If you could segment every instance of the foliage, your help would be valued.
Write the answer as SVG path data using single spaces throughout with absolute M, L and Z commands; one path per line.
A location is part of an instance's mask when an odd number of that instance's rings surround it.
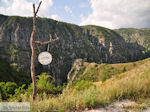
M 11 96 L 8 100 L 11 101 L 21 101 L 22 100 L 21 96 L 23 93 L 24 95 L 26 91 L 25 88 L 26 84 L 24 84 L 18 88 L 16 88 L 14 92 L 15 92 L 15 94 Z
M 44 92 L 48 94 L 54 94 L 61 93 L 62 89 L 62 87 L 60 86 L 55 87 L 54 82 L 54 81 L 53 77 L 45 73 L 43 73 L 37 77 L 39 78 L 37 81 L 37 92 L 40 93 L 44 93 Z
M 97 71 L 95 66 L 94 66 L 90 68 L 84 75 L 83 77 L 82 74 L 80 79 L 82 80 L 93 81 L 91 82 L 97 81 L 97 77 L 96 76 L 98 75 L 98 71 Z
M 82 110 L 94 108 L 98 106 L 104 106 L 116 100 L 129 99 L 135 99 L 148 97 L 150 94 L 150 69 L 146 66 L 150 66 L 150 59 L 147 59 L 147 60 L 136 62 L 136 66 L 135 68 L 134 63 L 125 64 L 121 64 L 122 67 L 119 65 L 113 65 L 113 67 L 119 67 L 119 69 L 125 72 L 118 74 L 117 77 L 113 77 L 106 80 L 106 81 L 99 85 L 93 86 L 92 82 L 84 80 L 79 80 L 75 82 L 68 88 L 63 89 L 63 90 L 62 94 L 55 96 L 44 93 L 38 94 L 36 99 L 33 104 L 31 100 L 32 97 L 27 95 L 26 93 L 22 95 L 21 96 L 21 101 L 31 101 L 31 110 L 34 111 L 50 111 L 48 110 L 55 111 L 65 112 L 67 111 L 71 112 L 72 111 L 80 111 Z M 46 75 L 48 74 L 41 74 L 42 79 L 46 80 L 48 76 Z M 44 84 L 46 85 L 46 82 L 40 82 Z M 139 108 L 145 108 L 145 106 L 143 106 Z M 129 67 L 133 69 L 131 69 L 127 68 Z
M 25 84 L 29 85 L 31 82 L 30 74 L 28 74 L 23 70 L 19 68 L 17 64 L 11 64 L 10 66 L 10 63 L 0 57 L 0 80 L 1 82 L 5 81 L 8 82 L 6 81 L 14 82 L 18 85 L 20 86 L 25 83 Z
M 150 51 L 150 43 L 146 46 L 145 51 L 146 52 Z
M 115 30 L 117 32 L 125 39 L 125 41 L 132 43 L 137 43 L 145 48 L 145 52 L 148 52 L 149 51 L 149 47 L 148 49 L 150 42 L 150 40 L 149 35 L 150 37 L 150 32 L 149 28 L 136 29 L 134 28 L 123 28 Z M 137 38 L 139 38 L 138 42 L 137 39 Z
M 92 82 L 84 80 L 79 81 L 73 82 L 72 86 L 69 88 L 73 88 L 75 92 L 76 91 L 79 91 L 87 89 L 91 87 L 91 86 L 95 86 L 94 85 Z
M 14 94 L 15 94 L 15 89 L 18 87 L 16 83 L 12 82 L 5 82 L 7 83 L 3 82 L 0 82 L 0 91 L 2 100 L 4 100 L 8 98 Z
M 13 82 L 6 82 L 5 87 L 4 85 L 4 90 L 5 90 L 7 94 L 14 94 L 16 92 L 14 92 L 17 87 L 17 84 Z
M 5 82 L 0 82 L 0 100 L 1 100 L 5 99 L 4 88 L 3 88 L 5 84 Z
M 88 63 L 86 64 L 82 67 L 81 68 L 77 75 L 77 81 L 81 81 L 82 80 L 94 82 L 98 81 L 102 81 L 103 82 L 110 78 L 113 78 L 111 77 L 121 74 L 119 73 L 123 73 L 127 71 L 128 68 L 129 70 L 129 67 L 127 66 L 120 66 L 120 67 L 108 64 L 96 64 Z

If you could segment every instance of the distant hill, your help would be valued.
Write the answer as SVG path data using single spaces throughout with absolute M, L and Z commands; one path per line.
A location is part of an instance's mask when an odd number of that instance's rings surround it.
M 55 79 L 56 79 L 57 83 L 61 84 L 67 81 L 67 75 L 71 68 L 74 61 L 75 60 L 80 58 L 86 62 L 105 63 L 124 63 L 144 59 L 150 56 L 148 47 L 149 43 L 150 33 L 150 29 L 124 29 L 112 30 L 105 28 L 97 26 L 87 25 L 89 26 L 79 26 L 71 24 L 60 22 L 51 19 L 41 18 L 37 18 L 37 31 L 35 36 L 35 40 L 45 41 L 49 39 L 50 32 L 54 36 L 55 32 L 58 36 L 60 40 L 53 42 L 55 43 L 50 44 L 50 48 L 48 50 L 53 56 L 53 60 L 51 64 L 47 66 L 43 66 L 38 62 L 36 57 L 36 74 L 40 74 L 42 72 L 47 72 L 50 74 L 54 75 Z M 32 30 L 32 18 L 21 17 L 15 16 L 8 16 L 0 15 L 0 55 L 2 59 L 6 59 L 11 64 L 15 64 L 19 67 L 24 69 L 28 74 L 30 70 L 30 60 L 31 52 L 29 43 L 30 37 Z M 36 46 L 37 55 L 43 51 L 47 51 L 48 45 L 40 46 Z M 5 74 L 0 74 L 1 76 Z
M 133 43 L 137 43 L 142 46 L 146 48 L 147 46 L 148 44 L 149 46 L 150 40 L 150 28 L 134 29 L 136 28 L 120 28 L 122 29 L 114 30 L 121 35 L 125 40 L 126 42 Z

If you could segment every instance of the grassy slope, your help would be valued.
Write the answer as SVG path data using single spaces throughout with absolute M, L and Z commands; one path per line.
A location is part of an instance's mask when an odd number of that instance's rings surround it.
M 108 79 L 103 83 L 96 83 L 97 87 L 97 89 L 96 90 L 88 89 L 81 93 L 78 97 L 80 97 L 81 98 L 80 101 L 84 104 L 85 108 L 86 106 L 90 108 L 90 107 L 94 107 L 98 105 L 103 105 L 111 102 L 115 100 L 128 99 L 133 99 L 144 98 L 149 97 L 150 93 L 150 67 L 149 69 L 150 63 L 150 59 L 145 59 L 145 60 L 132 63 L 119 64 L 115 64 L 107 65 L 105 66 L 110 66 L 115 68 L 119 71 L 122 67 L 126 67 L 126 71 L 122 72 L 123 73 L 118 73 L 118 75 L 115 74 L 112 78 Z M 101 68 L 102 64 L 101 64 L 96 67 L 103 71 L 103 68 Z M 92 96 L 91 97 L 89 96 L 88 95 L 88 94 Z M 93 67 L 93 64 L 90 66 Z M 99 77 L 100 77 L 100 75 L 96 76 Z M 87 100 L 88 99 L 88 101 L 84 101 Z M 98 91 L 99 89 L 99 93 Z M 89 98 L 87 98 L 88 96 Z M 90 91 L 92 92 L 89 92 Z M 83 100 L 82 98 L 83 97 Z
M 145 102 L 145 100 L 149 98 L 150 92 L 150 67 L 149 69 L 150 63 L 150 58 L 144 60 L 132 63 L 112 64 L 108 65 L 102 64 L 88 63 L 84 63 L 84 66 L 86 66 L 88 70 L 82 70 L 82 74 L 84 74 L 84 77 L 86 77 L 87 73 L 91 73 L 87 71 L 92 69 L 90 68 L 95 68 L 93 71 L 95 72 L 94 70 L 99 69 L 100 72 L 101 70 L 101 75 L 100 73 L 95 76 L 95 77 L 101 77 L 102 74 L 103 76 L 104 67 L 105 67 L 109 70 L 108 68 L 114 67 L 114 73 L 111 78 L 107 79 L 102 83 L 100 78 L 96 82 L 92 82 L 98 86 L 93 85 L 85 89 L 77 91 L 77 86 L 72 86 L 68 89 L 64 89 L 63 93 L 60 95 L 56 97 L 48 97 L 44 94 L 42 98 L 38 97 L 36 101 L 32 104 L 32 110 L 37 111 L 35 110 L 50 111 L 56 111 L 54 110 L 63 111 L 69 111 L 69 112 L 77 110 L 83 110 L 91 108 L 95 108 L 101 106 L 105 106 L 110 103 L 116 100 L 128 99 L 135 100 L 140 99 L 144 99 L 140 101 Z M 25 95 L 23 97 L 23 101 L 27 101 L 28 97 L 27 99 Z M 119 73 L 118 71 L 123 70 L 121 69 L 125 67 L 127 69 Z M 75 80 L 78 80 L 82 78 L 78 76 L 79 77 Z M 148 103 L 150 103 L 149 101 L 146 101 Z M 90 79 L 86 79 L 84 80 L 88 80 Z
M 107 79 L 111 78 L 112 77 L 120 75 L 120 74 L 138 67 L 144 63 L 148 61 L 149 61 L 149 59 L 145 59 L 145 60 L 134 62 L 127 63 L 111 64 L 103 64 L 89 63 L 85 62 L 78 72 L 76 79 L 77 80 L 86 80 L 94 82 L 102 81 L 103 82 Z M 70 75 L 72 76 L 75 74 Z

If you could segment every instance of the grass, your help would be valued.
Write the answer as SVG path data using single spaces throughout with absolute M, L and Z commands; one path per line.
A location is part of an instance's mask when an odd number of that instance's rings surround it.
M 89 81 L 90 82 L 86 84 L 83 86 L 88 86 L 87 88 L 84 87 L 80 89 L 79 87 L 70 85 L 72 86 L 71 87 L 63 90 L 62 94 L 52 95 L 43 93 L 42 95 L 37 95 L 37 98 L 35 102 L 30 101 L 31 96 L 26 95 L 28 94 L 21 95 L 22 99 L 22 101 L 29 101 L 31 102 L 31 110 L 35 112 L 36 111 L 49 112 L 53 112 L 57 111 L 62 112 L 68 112 L 86 110 L 93 108 L 106 106 L 116 100 L 118 101 L 125 99 L 129 99 L 134 100 L 137 102 L 141 102 L 141 104 L 136 105 L 124 108 L 126 110 L 130 108 L 131 108 L 135 111 L 138 110 L 142 110 L 148 107 L 147 103 L 148 104 L 144 99 L 148 99 L 150 95 L 150 68 L 149 70 L 150 63 L 150 59 L 145 59 L 147 60 L 140 61 L 133 63 L 118 64 L 104 65 L 96 65 L 96 67 L 94 63 L 92 67 L 101 68 L 101 66 L 111 66 L 115 68 L 121 69 L 121 67 L 125 67 L 127 69 L 123 72 L 121 72 L 108 79 L 106 79 L 103 83 L 99 81 L 95 87 L 90 83 L 94 83 Z M 77 83 L 78 86 L 83 83 L 82 79 L 80 84 Z M 92 86 L 88 85 L 91 84 Z
M 95 82 L 101 81 L 104 82 L 108 79 L 114 77 L 118 76 L 122 73 L 127 72 L 125 71 L 130 71 L 132 69 L 136 68 L 149 60 L 150 59 L 145 59 L 145 60 L 134 62 L 127 63 L 111 64 L 102 64 L 90 63 L 84 62 L 83 66 L 81 66 L 80 70 L 78 72 L 76 79 L 76 81 L 85 80 Z M 75 74 L 73 73 L 70 75 L 72 76 Z
M 140 104 L 137 104 L 125 107 L 124 108 L 125 110 L 129 110 L 129 109 L 133 111 L 134 112 L 135 111 L 139 112 L 140 111 L 141 112 L 146 109 L 148 105 L 144 103 Z
M 132 63 L 109 64 L 84 63 L 79 72 L 76 79 L 72 84 L 70 84 L 68 88 L 64 88 L 63 91 L 57 94 L 53 94 L 53 92 L 49 92 L 45 91 L 49 88 L 52 89 L 49 85 L 46 88 L 47 83 L 43 83 L 44 80 L 47 80 L 47 78 L 41 76 L 40 85 L 37 83 L 40 88 L 41 86 L 42 91 L 38 93 L 36 100 L 34 102 L 30 99 L 32 99 L 31 95 L 31 91 L 25 91 L 25 93 L 23 89 L 18 90 L 17 95 L 7 100 L 10 101 L 30 101 L 31 103 L 31 111 L 36 112 L 36 111 L 47 112 L 52 112 L 56 111 L 61 112 L 66 112 L 79 111 L 86 110 L 94 108 L 107 106 L 109 104 L 117 100 L 118 101 L 125 99 L 136 100 L 134 101 L 139 102 L 138 105 L 130 106 L 125 108 L 125 110 L 130 109 L 137 110 L 141 110 L 145 109 L 148 105 L 146 104 L 150 103 L 144 99 L 146 99 L 150 98 L 150 67 L 149 69 L 150 63 L 150 58 Z M 106 75 L 107 78 L 103 81 L 103 77 Z

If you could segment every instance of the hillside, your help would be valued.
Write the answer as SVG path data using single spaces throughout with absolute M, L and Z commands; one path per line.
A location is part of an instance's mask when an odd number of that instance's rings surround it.
M 80 59 L 76 60 L 73 65 L 73 66 L 68 75 L 68 80 L 78 81 L 82 80 L 91 81 L 95 83 L 96 84 L 102 83 L 106 81 L 108 79 L 112 78 L 117 79 L 119 75 L 119 78 L 121 74 L 125 74 L 134 69 L 136 70 L 140 69 L 142 70 L 140 71 L 144 71 L 144 69 L 140 68 L 145 65 L 146 65 L 146 63 L 150 62 L 150 60 L 149 58 L 141 61 L 139 61 L 126 63 L 110 64 L 102 64 L 92 63 L 84 62 Z M 135 71 L 139 74 L 140 73 L 139 71 L 141 70 L 137 71 Z M 147 68 L 144 68 L 149 70 L 148 66 Z
M 43 111 L 55 111 L 70 112 L 88 110 L 90 110 L 86 112 L 92 112 L 90 111 L 96 112 L 101 110 L 102 112 L 115 110 L 114 111 L 114 112 L 118 111 L 125 112 L 131 111 L 136 112 L 149 112 L 150 106 L 149 107 L 150 99 L 149 101 L 150 97 L 149 98 L 150 92 L 150 67 L 149 69 L 150 63 L 150 58 L 144 60 L 130 63 L 116 64 L 106 64 L 86 63 L 88 62 L 81 63 L 80 64 L 81 60 L 76 60 L 74 64 L 78 70 L 78 73 L 72 83 L 70 82 L 66 89 L 65 87 L 63 91 L 59 96 L 55 97 L 45 97 L 45 99 L 39 97 L 35 104 L 32 105 L 32 110 L 35 111 L 39 110 Z M 106 76 L 105 80 L 103 80 L 102 76 Z M 79 67 L 80 65 L 82 69 L 78 69 L 78 66 Z M 82 67 L 86 67 L 83 71 Z M 74 76 L 73 74 L 70 76 Z M 24 95 L 24 97 L 28 97 Z M 74 72 L 72 73 L 75 73 L 75 69 Z M 110 76 L 111 73 L 111 78 Z
M 47 79 L 50 75 L 43 74 L 39 75 L 37 81 L 37 93 L 38 91 L 37 97 L 35 101 L 33 101 L 31 96 L 32 94 L 32 86 L 28 86 L 28 88 L 24 88 L 25 85 L 20 86 L 16 89 L 14 94 L 12 89 L 5 89 L 15 86 L 14 83 L 6 82 L 8 83 L 0 82 L 0 101 L 8 101 L 31 102 L 31 112 L 43 111 L 46 112 L 56 111 L 61 112 L 72 112 L 77 111 L 77 112 L 81 111 L 88 112 L 93 111 L 93 112 L 97 111 L 101 111 L 103 112 L 108 111 L 112 111 L 116 112 L 117 111 L 126 112 L 130 111 L 141 112 L 149 112 L 150 108 L 150 67 L 149 69 L 150 63 L 150 58 L 146 59 L 134 62 L 127 63 L 107 64 L 101 64 L 85 62 L 81 59 L 77 59 L 74 63 L 72 68 L 70 72 L 69 78 L 74 80 L 70 80 L 68 84 L 63 86 L 63 90 L 61 87 L 55 87 L 51 85 L 53 83 L 48 82 Z M 9 92 L 12 92 L 11 96 Z
M 53 60 L 51 64 L 47 66 L 43 66 L 38 62 L 36 57 L 36 74 L 41 74 L 39 73 L 46 72 L 54 76 L 57 84 L 62 84 L 63 82 L 67 82 L 67 75 L 71 68 L 73 63 L 77 59 L 81 59 L 87 62 L 104 63 L 122 63 L 135 61 L 139 60 L 144 59 L 149 56 L 149 48 L 147 51 L 147 47 L 149 43 L 148 39 L 149 33 L 142 33 L 147 38 L 142 38 L 139 36 L 135 37 L 139 39 L 134 39 L 134 42 L 128 40 L 127 36 L 122 36 L 118 31 L 105 28 L 97 26 L 83 26 L 81 27 L 76 25 L 55 21 L 51 19 L 42 18 L 38 18 L 37 23 L 37 31 L 35 36 L 35 40 L 45 41 L 48 40 L 50 32 L 54 36 L 55 32 L 58 36 L 59 40 L 51 44 L 48 50 L 53 56 Z M 24 69 L 28 74 L 29 72 L 31 51 L 30 48 L 29 41 L 32 29 L 32 18 L 21 17 L 15 16 L 8 16 L 0 15 L 0 54 L 1 58 L 7 60 L 11 64 L 16 64 L 19 68 Z M 37 55 L 43 51 L 47 51 L 47 45 L 43 46 L 36 46 Z M 141 44 L 138 40 L 140 40 L 140 42 L 147 41 L 145 44 Z M 149 32 L 150 30 L 146 29 L 147 32 Z M 142 30 L 137 30 L 140 31 Z
M 130 111 L 142 111 L 149 112 L 145 110 L 150 107 L 149 106 L 149 97 L 150 87 L 149 89 L 150 83 L 150 58 L 144 60 L 130 63 L 116 64 L 103 64 L 89 63 L 85 62 L 81 64 L 80 65 L 78 59 L 77 61 L 73 64 L 77 66 L 77 62 L 79 65 L 81 69 L 77 69 L 79 66 L 75 68 L 75 66 L 73 71 L 74 71 L 71 75 L 70 79 L 75 75 L 77 75 L 76 76 L 71 84 L 71 80 L 70 81 L 69 90 L 69 91 L 66 96 L 68 97 L 68 104 L 72 104 L 71 108 L 68 107 L 68 109 L 72 109 L 73 108 L 75 109 L 90 108 L 88 109 L 97 107 L 106 112 L 107 104 L 108 104 L 112 103 L 116 101 L 122 101 L 122 103 L 124 103 L 124 99 L 128 99 L 128 106 L 124 105 L 123 107 L 122 105 L 123 112 Z M 94 82 L 93 83 L 96 87 L 96 89 L 90 88 L 90 84 L 92 86 L 90 82 Z M 76 99 L 73 103 L 69 99 Z M 108 109 L 113 109 L 113 104 L 111 108 L 109 107 Z M 132 104 L 134 100 L 134 104 L 130 105 L 130 101 Z M 120 108 L 117 108 L 116 111 L 119 111 Z M 76 74 L 76 70 L 79 72 Z M 112 110 L 107 110 L 107 111 L 111 111 Z M 106 107 L 102 108 L 104 106 L 106 106 Z M 77 106 L 80 105 L 79 107 Z
M 150 37 L 149 39 L 150 35 L 150 28 L 134 29 L 136 28 L 122 28 L 114 31 L 118 32 L 123 38 L 124 38 L 126 42 L 133 43 L 137 43 L 142 46 L 146 48 L 147 46 L 150 42 Z

